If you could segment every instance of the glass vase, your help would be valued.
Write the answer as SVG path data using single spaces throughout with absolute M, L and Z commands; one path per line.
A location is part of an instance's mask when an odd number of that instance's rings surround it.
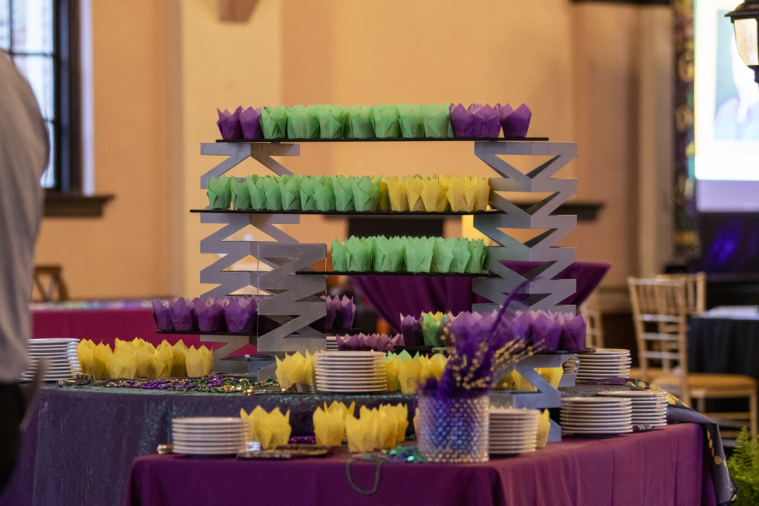
M 420 453 L 430 461 L 439 462 L 488 462 L 489 406 L 489 395 L 440 399 L 420 392 L 418 402 L 417 441 Z

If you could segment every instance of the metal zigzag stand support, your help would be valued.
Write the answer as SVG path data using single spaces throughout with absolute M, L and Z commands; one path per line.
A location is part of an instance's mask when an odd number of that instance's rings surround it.
M 297 276 L 296 271 L 310 270 L 310 265 L 327 258 L 326 244 L 301 244 L 274 225 L 299 224 L 299 216 L 272 213 L 259 215 L 201 213 L 201 223 L 226 225 L 201 241 L 201 253 L 223 255 L 220 259 L 201 271 L 201 283 L 218 285 L 201 297 L 224 297 L 249 286 L 256 288 L 265 298 L 259 301 L 258 314 L 269 318 L 280 325 L 264 335 L 235 336 L 201 335 L 201 341 L 225 343 L 213 352 L 215 372 L 243 374 L 256 374 L 260 380 L 274 377 L 274 356 L 292 352 L 313 352 L 325 349 L 325 335 L 308 326 L 326 316 L 326 307 L 320 296 L 326 289 L 326 276 Z M 292 174 L 271 156 L 299 156 L 300 144 L 206 143 L 201 145 L 201 155 L 227 156 L 224 161 L 201 177 L 201 189 L 207 189 L 207 178 L 221 176 L 250 156 L 278 175 Z M 267 241 L 232 241 L 224 240 L 250 224 L 273 240 Z M 253 271 L 229 271 L 225 270 L 248 256 L 258 259 L 258 269 Z M 257 346 L 259 355 L 253 359 L 246 357 L 229 357 L 247 344 Z
M 474 311 L 490 311 L 501 306 L 511 292 L 528 280 L 525 300 L 513 302 L 521 309 L 557 311 L 575 313 L 575 305 L 560 305 L 563 300 L 576 292 L 576 280 L 558 280 L 552 279 L 576 260 L 576 248 L 556 247 L 556 243 L 577 227 L 577 216 L 555 216 L 550 214 L 577 192 L 577 180 L 551 177 L 577 156 L 577 143 L 525 142 L 508 143 L 492 142 L 475 142 L 475 155 L 504 177 L 490 179 L 491 189 L 490 205 L 506 213 L 473 217 L 474 227 L 500 246 L 489 246 L 487 268 L 500 278 L 482 278 L 473 280 L 473 291 L 492 302 L 473 306 Z M 491 404 L 497 407 L 536 408 L 556 408 L 561 406 L 561 394 L 536 372 L 537 368 L 560 367 L 571 355 L 566 354 L 531 355 L 518 361 L 514 366 L 498 372 L 496 382 L 515 370 L 536 388 L 538 392 L 508 392 L 494 391 L 490 393 Z M 498 192 L 518 192 L 551 193 L 547 197 L 524 211 Z M 524 174 L 498 156 L 551 157 Z M 546 231 L 523 244 L 499 229 L 540 229 Z M 503 260 L 536 261 L 542 264 L 521 275 L 502 264 Z M 561 441 L 561 428 L 552 420 L 548 441 Z
M 488 247 L 487 269 L 501 277 L 473 279 L 473 291 L 491 301 L 491 303 L 473 305 L 474 311 L 491 311 L 501 306 L 509 294 L 525 281 L 530 280 L 527 291 L 529 297 L 522 303 L 515 303 L 523 309 L 539 309 L 574 313 L 576 307 L 560 305 L 561 301 L 575 293 L 576 280 L 553 280 L 555 276 L 576 260 L 576 249 L 568 247 L 555 247 L 556 243 L 577 227 L 577 216 L 552 216 L 552 212 L 577 192 L 577 182 L 573 179 L 559 179 L 551 177 L 577 155 L 577 143 L 527 142 L 475 142 L 475 155 L 504 177 L 490 178 L 491 192 L 489 204 L 507 214 L 477 215 L 473 218 L 474 227 L 499 245 Z M 497 192 L 521 192 L 552 193 L 547 197 L 524 211 Z M 550 156 L 551 158 L 527 173 L 523 173 L 498 156 Z M 499 229 L 503 228 L 518 229 L 548 229 L 543 233 L 524 244 Z M 504 260 L 545 262 L 522 276 L 499 262 Z
M 504 213 L 476 214 L 473 219 L 475 228 L 497 243 L 488 248 L 487 269 L 498 276 L 473 279 L 473 291 L 491 302 L 473 305 L 473 311 L 490 311 L 501 306 L 511 292 L 528 279 L 527 298 L 516 303 L 520 309 L 539 309 L 574 313 L 576 307 L 560 303 L 577 289 L 575 280 L 552 279 L 576 259 L 576 249 L 556 246 L 558 242 L 576 227 L 576 216 L 555 216 L 551 214 L 577 191 L 576 180 L 553 178 L 555 174 L 577 155 L 577 144 L 527 141 L 475 141 L 474 154 L 502 176 L 490 179 L 491 188 L 490 205 Z M 217 285 L 202 296 L 224 297 L 251 285 L 267 297 L 259 302 L 259 315 L 269 317 L 281 326 L 263 335 L 239 336 L 201 335 L 201 341 L 225 343 L 213 353 L 216 372 L 257 373 L 260 380 L 274 375 L 274 355 L 298 351 L 317 351 L 325 348 L 324 335 L 308 326 L 326 315 L 326 306 L 317 295 L 326 289 L 326 276 L 300 276 L 296 272 L 308 271 L 313 263 L 327 258 L 326 244 L 302 244 L 275 226 L 299 223 L 299 216 L 291 214 L 252 214 L 201 212 L 201 223 L 225 225 L 220 229 L 201 241 L 201 253 L 225 255 L 201 272 L 201 282 Z M 250 156 L 277 175 L 292 174 L 272 156 L 300 156 L 300 143 L 241 142 L 237 143 L 206 143 L 201 145 L 201 155 L 226 156 L 225 160 L 201 177 L 201 189 L 207 189 L 207 178 L 221 176 Z M 535 372 L 534 368 L 560 366 L 568 355 L 535 355 L 518 363 L 514 368 L 538 388 L 539 392 L 526 394 L 494 393 L 498 405 L 547 408 L 560 406 L 560 394 Z M 507 192 L 550 193 L 542 200 L 524 211 L 501 194 Z M 550 157 L 524 174 L 498 156 Z M 250 224 L 273 240 L 267 241 L 230 241 L 226 239 Z M 546 231 L 523 244 L 500 229 L 540 229 Z M 503 259 L 541 262 L 539 266 L 521 275 L 502 264 Z M 254 271 L 229 271 L 225 270 L 248 256 L 256 257 L 260 267 Z M 243 357 L 229 357 L 247 344 L 256 345 L 264 357 L 256 361 Z

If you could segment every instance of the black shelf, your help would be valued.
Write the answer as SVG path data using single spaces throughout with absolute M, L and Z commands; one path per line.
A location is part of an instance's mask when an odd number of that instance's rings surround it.
M 157 330 L 155 334 L 174 335 L 206 335 L 229 336 L 258 336 L 258 332 L 254 332 L 244 333 L 246 332 L 239 333 L 223 331 L 211 332 L 206 332 L 198 330 L 184 331 L 165 331 Z M 324 330 L 320 329 L 314 329 L 327 334 L 347 334 L 353 332 L 357 332 L 361 330 L 360 328 L 349 328 L 347 329 L 328 329 Z
M 470 273 L 451 273 L 421 272 L 417 273 L 411 272 L 378 272 L 370 271 L 366 272 L 354 271 L 296 271 L 295 275 L 332 275 L 355 276 L 406 276 L 429 277 L 465 277 L 470 278 L 499 277 L 493 274 L 483 273 L 474 274 Z
M 381 138 L 359 139 L 246 139 L 231 140 L 217 139 L 215 143 L 271 143 L 275 144 L 284 143 L 316 143 L 339 142 L 355 143 L 358 142 L 435 142 L 466 141 L 470 142 L 474 141 L 485 142 L 545 142 L 550 139 L 547 137 L 530 137 L 514 138 L 492 137 L 485 138 L 481 137 L 467 137 L 465 138 Z
M 425 217 L 426 216 L 454 216 L 477 215 L 484 215 L 507 214 L 503 211 L 499 210 L 475 211 L 467 212 L 455 212 L 451 211 L 439 212 L 413 211 L 306 211 L 248 210 L 216 209 L 191 209 L 190 213 L 210 213 L 253 214 L 283 214 L 306 215 L 345 216 L 384 216 L 388 217 L 405 216 Z

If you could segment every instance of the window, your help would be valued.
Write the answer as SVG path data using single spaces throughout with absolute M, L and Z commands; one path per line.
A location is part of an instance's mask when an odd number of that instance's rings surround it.
M 7 51 L 31 85 L 48 128 L 51 144 L 51 154 L 50 163 L 41 180 L 42 186 L 50 190 L 63 193 L 75 192 L 79 190 L 81 170 L 79 142 L 79 78 L 77 66 L 78 61 L 77 0 L 0 0 L 0 47 Z

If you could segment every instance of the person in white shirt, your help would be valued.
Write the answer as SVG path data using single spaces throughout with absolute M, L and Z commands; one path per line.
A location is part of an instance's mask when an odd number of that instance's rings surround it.
M 50 149 L 47 130 L 38 105 L 29 84 L 20 73 L 6 52 L 0 50 L 0 492 L 4 488 L 15 466 L 21 443 L 20 425 L 24 414 L 24 402 L 18 382 L 21 374 L 29 365 L 27 346 L 31 333 L 31 322 L 29 310 L 34 268 L 34 247 L 39 231 L 43 208 L 44 192 L 39 181 L 48 164 Z

